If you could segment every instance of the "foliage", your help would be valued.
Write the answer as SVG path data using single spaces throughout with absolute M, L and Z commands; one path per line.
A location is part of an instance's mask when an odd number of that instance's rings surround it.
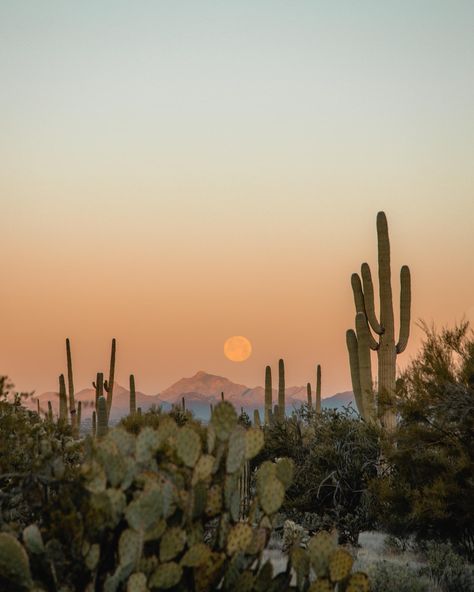
M 434 541 L 429 541 L 425 546 L 424 554 L 427 561 L 428 566 L 425 572 L 432 580 L 436 582 L 443 592 L 474 592 L 474 567 L 466 562 L 460 555 L 455 552 L 450 544 L 444 543 L 438 543 Z
M 407 566 L 393 564 L 386 561 L 379 561 L 369 570 L 372 592 L 432 592 L 433 589 L 430 580 L 426 577 L 420 576 L 418 572 Z
M 40 515 L 43 506 L 49 498 L 54 501 L 60 481 L 67 481 L 77 476 L 79 463 L 82 456 L 82 445 L 72 438 L 71 428 L 62 422 L 56 423 L 39 417 L 37 413 L 25 409 L 21 403 L 30 394 L 24 393 L 14 393 L 12 384 L 4 376 L 0 380 L 0 523 L 8 522 L 11 528 L 18 528 Z
M 374 484 L 373 491 L 379 501 L 378 512 L 381 525 L 397 536 L 415 535 L 420 539 L 434 539 L 451 542 L 470 558 L 474 559 L 474 338 L 465 322 L 452 329 L 444 329 L 439 333 L 424 326 L 426 335 L 421 351 L 399 380 L 398 386 L 399 402 L 399 426 L 395 436 L 396 446 L 387 447 L 385 454 L 387 463 L 385 474 Z
M 331 535 L 321 532 L 309 541 L 307 551 L 296 545 L 291 547 L 286 571 L 274 575 L 271 563 L 262 557 L 271 533 L 274 517 L 280 508 L 292 479 L 293 463 L 287 459 L 261 464 L 256 475 L 256 493 L 246 517 L 241 519 L 241 500 L 238 484 L 244 463 L 258 454 L 263 444 L 263 432 L 256 428 L 246 429 L 239 424 L 233 405 L 223 402 L 216 406 L 208 428 L 190 420 L 181 428 L 169 414 L 151 413 L 155 426 L 142 426 L 137 436 L 123 426 L 109 431 L 103 439 L 86 441 L 86 459 L 81 469 L 81 478 L 73 483 L 65 482 L 54 503 L 46 503 L 42 517 L 24 529 L 20 542 L 11 534 L 0 535 L 0 586 L 2 590 L 61 591 L 140 591 L 169 589 L 182 591 L 233 590 L 296 590 L 291 581 L 295 575 L 297 590 L 369 590 L 367 575 L 360 573 L 351 574 L 353 558 L 344 550 L 337 547 Z M 309 584 L 309 577 L 318 579 L 318 588 Z
M 268 459 L 286 456 L 295 462 L 295 473 L 293 483 L 289 490 L 284 510 L 296 518 L 304 512 L 319 516 L 318 528 L 338 528 L 341 542 L 349 541 L 356 544 L 360 530 L 370 527 L 371 521 L 368 491 L 369 482 L 376 476 L 379 452 L 377 428 L 362 421 L 351 409 L 341 411 L 325 410 L 319 414 L 308 406 L 304 407 L 290 418 L 275 422 L 265 429 L 265 447 L 260 459 Z

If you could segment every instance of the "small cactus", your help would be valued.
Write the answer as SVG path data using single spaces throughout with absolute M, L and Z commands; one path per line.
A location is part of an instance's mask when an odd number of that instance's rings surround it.
M 321 413 L 321 365 L 317 364 L 316 379 L 316 411 L 317 413 Z
M 272 380 L 271 367 L 267 365 L 265 371 L 265 412 L 264 419 L 265 425 L 270 425 L 270 415 L 272 411 Z
M 130 390 L 130 415 L 134 415 L 136 412 L 136 398 L 135 383 L 135 379 L 133 374 L 131 374 L 129 378 Z
M 284 419 L 285 415 L 285 371 L 284 360 L 280 358 L 279 363 L 279 371 L 278 394 L 278 401 L 279 417 Z
M 254 419 L 253 422 L 255 427 L 261 427 L 261 421 L 259 411 L 258 409 L 254 409 L 253 418 Z
M 69 337 L 66 340 L 67 368 L 68 380 L 69 406 L 69 411 L 71 418 L 71 424 L 73 433 L 77 435 L 77 426 L 76 415 L 75 398 L 73 376 L 72 358 L 70 342 Z

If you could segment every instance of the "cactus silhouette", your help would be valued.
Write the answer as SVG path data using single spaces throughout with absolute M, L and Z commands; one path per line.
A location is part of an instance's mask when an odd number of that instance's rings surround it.
M 136 400 L 135 381 L 134 376 L 135 375 L 131 374 L 129 379 L 130 389 L 130 415 L 132 415 L 136 413 Z
M 48 419 L 51 423 L 53 420 L 53 413 L 51 401 L 48 401 Z
M 66 340 L 67 366 L 68 380 L 69 408 L 71 419 L 71 425 L 73 433 L 77 435 L 77 429 L 76 412 L 74 390 L 72 359 L 70 343 L 69 337 Z
M 264 419 L 265 425 L 270 425 L 270 420 L 269 416 L 272 411 L 272 380 L 271 367 L 267 365 L 265 371 L 265 407 Z
M 67 403 L 67 397 L 66 390 L 65 379 L 62 373 L 59 378 L 59 420 L 64 423 L 67 423 L 68 419 L 67 412 L 68 414 Z
M 311 384 L 309 381 L 307 384 L 307 403 L 310 408 L 312 408 L 312 395 Z
M 96 410 L 98 407 L 98 401 L 101 396 L 103 396 L 103 373 L 97 373 L 96 378 L 96 382 L 92 382 L 92 385 L 96 392 L 95 393 L 95 404 Z
M 279 363 L 279 371 L 278 394 L 278 405 L 279 413 L 281 418 L 285 417 L 285 373 L 284 360 L 280 358 Z
M 261 421 L 259 411 L 258 409 L 254 409 L 254 414 L 253 412 L 254 418 L 254 422 L 253 422 L 255 427 L 261 427 Z
M 401 268 L 400 279 L 400 325 L 398 343 L 395 342 L 395 334 L 390 262 L 390 248 L 387 219 L 384 212 L 379 212 L 377 216 L 379 295 L 380 299 L 380 315 L 378 320 L 375 311 L 374 290 L 370 268 L 366 262 L 361 265 L 361 277 L 356 273 L 352 274 L 351 281 L 356 311 L 355 322 L 356 330 L 347 330 L 346 339 L 349 355 L 352 385 L 357 406 L 361 415 L 365 420 L 374 422 L 378 420 L 387 431 L 393 431 L 396 425 L 396 417 L 392 406 L 396 383 L 396 356 L 404 351 L 408 342 L 410 327 L 411 281 L 409 268 L 405 265 Z M 377 351 L 378 361 L 378 380 L 377 397 L 374 392 L 371 365 L 371 350 Z M 378 339 L 374 338 L 372 331 L 377 335 Z
M 77 411 L 77 431 L 79 435 L 80 430 L 82 414 L 82 402 L 80 401 L 78 402 Z
M 116 339 L 114 338 L 112 339 L 111 354 L 109 374 L 109 380 L 104 382 L 104 389 L 107 393 L 107 412 L 109 417 L 112 405 L 115 372 L 116 343 Z
M 95 410 L 94 410 L 92 414 L 92 436 L 95 437 L 97 432 L 97 414 Z
M 317 413 L 321 413 L 321 367 L 318 363 L 317 367 L 316 380 L 316 411 Z
M 107 406 L 105 397 L 103 395 L 99 397 L 97 407 L 97 437 L 100 438 L 106 435 L 108 431 L 108 421 Z

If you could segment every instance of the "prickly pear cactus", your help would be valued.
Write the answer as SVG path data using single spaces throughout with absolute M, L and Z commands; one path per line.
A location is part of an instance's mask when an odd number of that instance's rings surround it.
M 23 531 L 23 545 L 11 535 L 0 534 L 0 584 L 7 581 L 9 589 L 125 592 L 142 592 L 171 589 L 185 591 L 239 590 L 251 592 L 274 590 L 364 590 L 364 574 L 351 575 L 352 557 L 345 551 L 338 548 L 329 533 L 318 533 L 303 550 L 299 537 L 293 540 L 288 549 L 288 569 L 274 576 L 270 563 L 262 563 L 262 554 L 269 540 L 275 516 L 292 481 L 293 463 L 287 459 L 263 463 L 255 473 L 256 493 L 242 519 L 240 477 L 264 445 L 264 432 L 258 427 L 244 428 L 237 420 L 237 414 L 229 402 L 223 401 L 214 407 L 210 425 L 205 427 L 190 418 L 180 428 L 170 415 L 158 414 L 156 427 L 145 427 L 136 435 L 120 427 L 101 432 L 100 437 L 87 439 L 87 457 L 82 467 L 80 481 L 75 483 L 68 496 L 56 500 L 48 528 L 31 525 Z

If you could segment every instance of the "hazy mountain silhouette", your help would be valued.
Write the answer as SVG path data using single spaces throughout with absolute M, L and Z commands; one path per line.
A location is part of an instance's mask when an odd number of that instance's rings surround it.
M 254 409 L 259 409 L 263 411 L 264 401 L 264 388 L 260 386 L 250 387 L 241 384 L 235 383 L 224 377 L 208 373 L 200 370 L 194 376 L 182 378 L 157 395 L 147 395 L 141 392 L 136 392 L 137 407 L 145 411 L 154 405 L 161 406 L 165 411 L 170 409 L 173 404 L 181 405 L 184 396 L 186 408 L 194 412 L 197 417 L 208 419 L 210 415 L 210 404 L 216 405 L 221 399 L 221 392 L 224 392 L 225 399 L 233 403 L 237 409 L 243 408 L 252 415 Z M 129 390 L 114 382 L 114 391 L 111 419 L 113 423 L 129 412 Z M 306 386 L 295 386 L 286 388 L 286 408 L 288 413 L 307 401 Z M 355 405 L 352 391 L 346 391 L 322 399 L 322 408 L 336 409 L 349 404 Z M 82 416 L 85 420 L 91 417 L 96 394 L 92 387 L 77 392 L 75 396 L 76 401 L 82 401 Z M 42 410 L 47 411 L 47 401 L 51 401 L 54 413 L 58 413 L 59 403 L 59 397 L 57 392 L 47 392 L 38 396 Z M 30 408 L 36 408 L 36 396 L 29 403 Z M 277 402 L 277 390 L 273 388 L 273 402 Z

